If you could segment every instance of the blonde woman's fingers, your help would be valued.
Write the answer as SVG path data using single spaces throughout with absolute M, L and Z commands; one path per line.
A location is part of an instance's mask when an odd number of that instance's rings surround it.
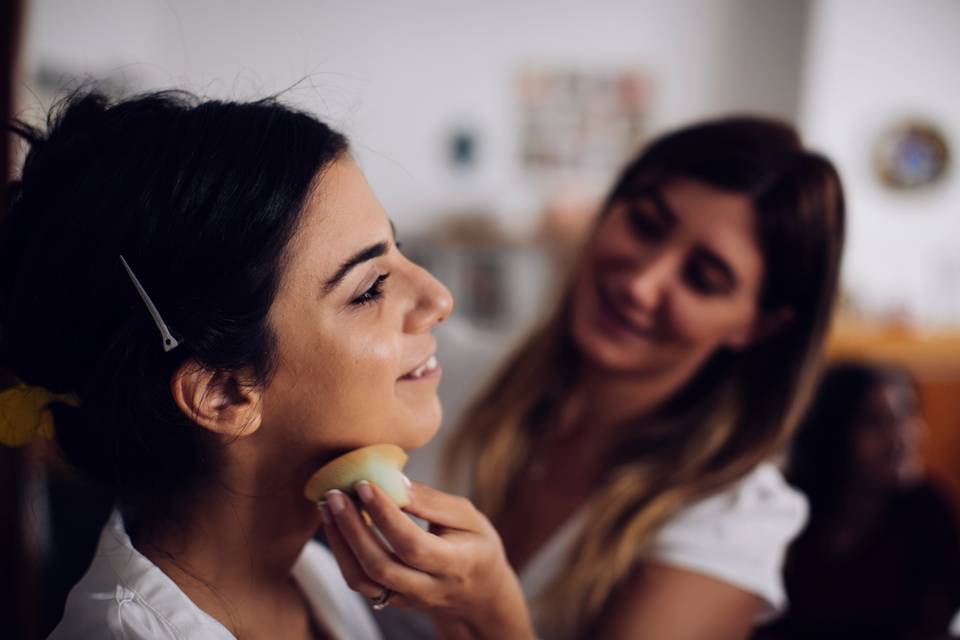
M 374 582 L 367 576 L 334 520 L 328 508 L 325 504 L 319 507 L 323 514 L 323 528 L 325 539 L 333 554 L 348 586 L 353 590 L 368 598 L 378 598 L 382 593 L 384 587 Z
M 326 501 L 333 520 L 349 550 L 365 576 L 374 583 L 411 597 L 428 596 L 437 587 L 436 582 L 431 575 L 405 564 L 383 545 L 373 528 L 364 521 L 358 509 L 346 495 L 338 491 L 331 491 L 326 496 Z
M 411 503 L 403 509 L 410 514 L 446 528 L 480 532 L 484 530 L 488 523 L 486 519 L 474 506 L 468 499 L 439 491 L 427 485 L 420 483 L 413 483 L 413 487 L 410 493 Z
M 378 487 L 365 481 L 361 481 L 354 487 L 364 509 L 370 516 L 374 524 L 396 555 L 405 563 L 420 570 L 435 574 L 440 572 L 449 565 L 452 551 L 448 542 L 437 536 L 424 530 L 416 524 L 390 500 L 388 496 Z

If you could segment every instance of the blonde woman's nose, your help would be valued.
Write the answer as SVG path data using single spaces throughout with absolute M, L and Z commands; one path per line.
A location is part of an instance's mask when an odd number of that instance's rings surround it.
M 652 311 L 660 306 L 676 280 L 679 267 L 677 259 L 668 252 L 660 252 L 642 265 L 632 274 L 628 289 L 630 298 L 629 302 L 634 306 L 643 311 Z

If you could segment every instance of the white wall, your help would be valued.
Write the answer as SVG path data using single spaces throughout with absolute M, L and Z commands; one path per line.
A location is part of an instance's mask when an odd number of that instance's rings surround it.
M 848 193 L 850 228 L 844 272 L 847 287 L 867 310 L 879 313 L 901 312 L 926 325 L 960 323 L 960 145 L 960 2 L 953 0 L 813 0 L 811 11 L 801 121 L 809 140 L 829 154 L 840 167 Z M 872 174 L 871 151 L 876 136 L 896 119 L 906 115 L 926 117 L 940 124 L 952 144 L 953 166 L 950 175 L 940 186 L 925 193 L 896 194 L 883 187 Z
M 520 66 L 539 63 L 602 68 L 636 65 L 649 70 L 655 83 L 650 130 L 656 131 L 697 118 L 740 109 L 799 119 L 809 140 L 835 158 L 845 178 L 850 204 L 850 231 L 844 278 L 849 288 L 868 311 L 883 313 L 899 310 L 925 323 L 960 323 L 960 177 L 956 168 L 941 188 L 915 195 L 893 194 L 881 187 L 871 173 L 870 150 L 876 135 L 897 116 L 914 114 L 938 120 L 952 140 L 955 160 L 960 152 L 960 5 L 957 0 L 643 0 L 547 0 L 464 2 L 445 0 L 283 0 L 270 3 L 247 0 L 35 0 L 28 6 L 27 66 L 58 65 L 77 72 L 122 75 L 141 88 L 179 85 L 208 95 L 249 98 L 284 89 L 302 80 L 286 97 L 317 112 L 350 134 L 368 177 L 404 232 L 422 229 L 444 212 L 480 203 L 498 211 L 504 221 L 521 230 L 531 224 L 541 197 L 517 164 L 517 124 L 512 82 Z M 444 136 L 461 124 L 480 132 L 480 166 L 471 179 L 452 176 L 444 160 Z
M 438 212 L 468 204 L 490 204 L 517 227 L 529 225 L 540 202 L 516 162 L 517 125 L 512 82 L 516 71 L 525 63 L 567 64 L 580 68 L 634 65 L 650 70 L 656 84 L 651 124 L 657 130 L 708 115 L 748 109 L 791 118 L 795 115 L 807 0 L 548 0 L 455 2 L 450 0 L 365 1 L 327 0 L 242 1 L 238 0 L 34 0 L 28 25 L 28 60 L 32 65 L 55 63 L 95 73 L 120 69 L 145 87 L 178 85 L 215 96 L 253 97 L 282 89 L 306 78 L 288 97 L 320 113 L 351 135 L 371 182 L 402 228 L 424 227 Z M 451 126 L 469 125 L 481 133 L 481 164 L 472 181 L 453 180 L 444 162 L 443 142 Z

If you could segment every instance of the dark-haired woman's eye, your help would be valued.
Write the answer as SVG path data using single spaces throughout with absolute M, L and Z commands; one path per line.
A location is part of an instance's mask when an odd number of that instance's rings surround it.
M 358 297 L 352 300 L 350 304 L 358 306 L 367 304 L 375 301 L 379 299 L 383 296 L 383 285 L 390 275 L 389 272 L 378 277 L 370 287 Z

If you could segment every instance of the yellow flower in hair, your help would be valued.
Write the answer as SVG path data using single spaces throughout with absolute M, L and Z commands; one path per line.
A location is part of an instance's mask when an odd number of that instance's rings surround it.
M 38 433 L 47 438 L 53 438 L 53 421 L 49 406 L 56 401 L 74 406 L 78 406 L 78 399 L 73 395 L 53 393 L 44 388 L 20 384 L 0 392 L 0 444 L 10 447 L 20 447 L 29 444 Z

